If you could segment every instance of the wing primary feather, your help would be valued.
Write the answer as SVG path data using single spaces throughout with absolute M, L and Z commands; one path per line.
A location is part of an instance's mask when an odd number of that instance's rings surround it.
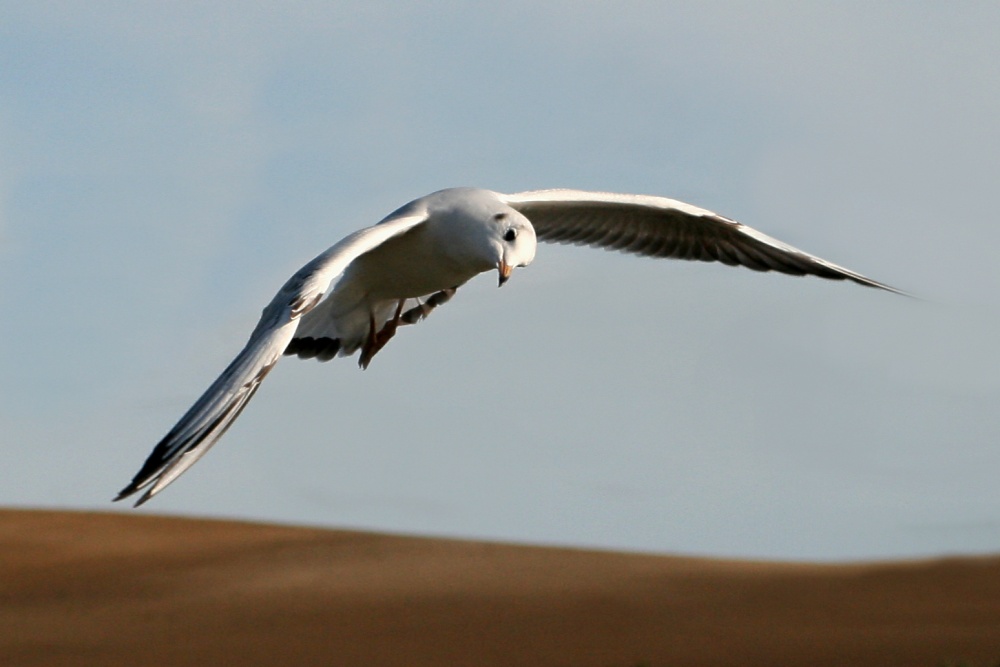
M 715 243 L 714 247 L 715 257 L 721 262 L 729 266 L 739 266 L 739 261 L 728 244 L 724 241 L 720 240 Z
M 152 451 L 130 483 L 118 493 L 114 500 L 121 500 L 147 488 L 136 504 L 141 505 L 161 491 L 195 463 L 229 428 L 245 407 L 275 364 L 289 348 L 301 318 L 320 302 L 334 278 L 342 273 L 357 257 L 426 220 L 427 211 L 404 207 L 377 224 L 349 235 L 306 264 L 285 283 L 265 309 L 244 348 Z M 316 353 L 322 358 L 327 352 L 322 350 Z
M 908 296 L 912 295 L 797 249 L 733 220 L 704 209 L 663 197 L 569 190 L 538 190 L 498 196 L 532 221 L 539 241 L 584 244 L 642 255 L 704 261 L 718 261 L 731 266 L 740 265 L 756 271 L 777 271 L 792 275 L 808 275 L 837 280 L 846 280 Z
M 205 437 L 200 446 L 186 447 L 183 452 L 169 463 L 155 478 L 151 487 L 135 502 L 134 507 L 139 507 L 171 483 L 196 462 L 226 433 L 249 402 L 260 386 L 259 380 L 254 385 L 244 392 L 237 400 L 226 406 L 225 410 L 210 424 Z
M 175 479 L 199 458 L 222 436 L 242 410 L 277 361 L 277 356 L 272 349 L 275 341 L 257 338 L 251 340 L 241 353 L 156 446 L 133 479 L 113 500 L 118 501 L 152 485 L 135 505 L 139 507 Z

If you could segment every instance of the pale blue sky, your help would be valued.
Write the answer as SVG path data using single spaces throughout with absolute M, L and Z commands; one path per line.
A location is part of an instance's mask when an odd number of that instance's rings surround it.
M 264 305 L 293 270 L 347 233 L 434 189 L 469 184 L 505 191 L 558 186 L 667 195 L 718 211 L 871 277 L 930 297 L 928 304 L 850 285 L 557 246 L 541 246 L 535 263 L 498 291 L 491 277 L 475 281 L 425 323 L 402 332 L 362 374 L 349 359 L 329 364 L 283 361 L 230 432 L 206 458 L 141 512 L 235 517 L 417 533 L 744 557 L 847 559 L 1000 551 L 1000 418 L 997 184 L 1000 180 L 1000 8 L 989 3 L 573 3 L 540 3 L 290 3 L 0 3 L 0 426 L 0 504 L 125 511 L 107 501 L 128 481 L 156 442 L 240 348 Z

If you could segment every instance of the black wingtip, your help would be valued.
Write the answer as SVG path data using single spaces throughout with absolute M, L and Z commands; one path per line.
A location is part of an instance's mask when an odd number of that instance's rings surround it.
M 112 499 L 112 502 L 118 502 L 132 496 L 139 491 L 151 481 L 137 476 Z M 149 499 L 150 495 L 148 491 L 134 506 L 137 506 Z
M 117 502 L 122 500 L 133 494 L 138 489 L 132 488 L 131 484 L 120 491 L 112 500 L 112 502 Z
M 133 508 L 138 508 L 149 500 L 153 497 L 152 491 L 147 491 L 133 504 Z
M 127 486 L 112 499 L 112 502 L 117 502 L 127 498 L 135 494 L 140 488 L 140 486 L 133 483 Z M 133 508 L 137 508 L 152 498 L 152 493 L 148 491 L 133 504 Z
M 339 353 L 341 346 L 340 338 L 322 337 L 316 338 L 307 336 L 292 339 L 282 354 L 287 355 L 295 355 L 302 359 L 316 359 L 323 362 L 331 360 Z
M 854 282 L 863 286 L 886 291 L 902 296 L 918 300 L 923 300 L 919 295 L 882 283 L 869 279 L 860 280 L 852 278 Z

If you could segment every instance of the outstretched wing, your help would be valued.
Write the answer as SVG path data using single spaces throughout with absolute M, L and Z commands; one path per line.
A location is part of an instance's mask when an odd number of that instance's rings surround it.
M 539 241 L 589 245 L 649 256 L 704 261 L 717 261 L 730 265 L 741 265 L 757 271 L 772 270 L 794 275 L 811 275 L 838 280 L 846 279 L 864 285 L 903 294 L 904 292 L 802 251 L 747 226 L 709 211 L 675 200 L 662 197 L 556 189 L 498 195 L 502 200 L 523 214 L 531 221 Z
M 354 260 L 387 240 L 408 230 L 426 220 L 424 212 L 402 211 L 376 225 L 359 231 L 345 238 L 311 261 L 290 278 L 266 308 L 244 348 L 208 389 L 156 446 L 134 478 L 113 500 L 120 500 L 149 487 L 136 503 L 137 507 L 161 491 L 195 463 L 226 431 L 243 409 L 293 338 L 301 317 L 315 307 L 336 277 Z

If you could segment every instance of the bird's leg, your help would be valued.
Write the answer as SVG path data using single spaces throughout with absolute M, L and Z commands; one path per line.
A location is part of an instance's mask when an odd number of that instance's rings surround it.
M 393 317 L 387 321 L 381 330 L 376 332 L 374 315 L 370 315 L 369 322 L 369 334 L 361 351 L 359 361 L 359 365 L 363 368 L 367 368 L 372 359 L 388 342 L 394 335 L 399 324 L 405 299 L 400 299 Z
M 400 299 L 393 317 L 389 319 L 378 334 L 379 342 L 379 349 L 387 343 L 394 335 L 399 325 L 404 304 L 406 299 Z

